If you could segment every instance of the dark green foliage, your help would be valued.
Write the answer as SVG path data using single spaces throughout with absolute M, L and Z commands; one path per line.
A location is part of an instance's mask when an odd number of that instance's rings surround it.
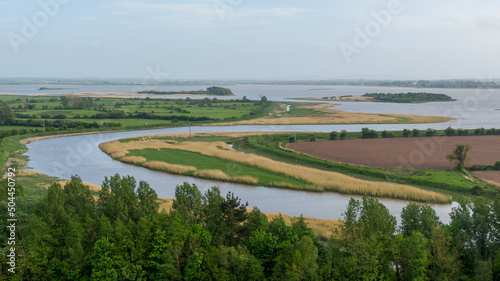
M 485 129 L 481 127 L 482 128 L 476 129 L 474 130 L 474 134 L 477 135 L 484 135 L 486 134 L 486 130 Z
M 342 260 L 337 260 L 338 264 L 332 264 L 342 280 L 383 280 L 390 279 L 393 274 L 391 267 L 391 246 L 396 226 L 396 219 L 390 214 L 386 207 L 379 203 L 376 199 L 364 197 L 362 201 L 351 199 L 344 214 L 345 221 L 340 234 L 336 237 L 337 243 L 338 251 L 342 252 Z
M 304 236 L 294 245 L 290 245 L 277 259 L 276 265 L 273 269 L 272 280 L 314 280 L 317 276 L 318 266 L 317 262 L 318 254 L 318 250 L 313 241 L 309 236 Z
M 456 145 L 456 147 L 454 151 L 446 155 L 446 158 L 451 162 L 457 163 L 456 164 L 455 169 L 460 171 L 465 169 L 465 163 L 468 159 L 468 152 L 471 148 L 470 144 L 466 143 L 464 144 L 460 144 Z
M 500 161 L 496 161 L 494 165 L 495 170 L 500 171 Z
M 413 129 L 412 132 L 412 136 L 414 137 L 418 137 L 420 135 L 420 131 L 417 129 Z
M 340 139 L 343 140 L 345 139 L 347 135 L 347 131 L 346 130 L 342 130 L 340 134 Z
M 382 138 L 392 138 L 394 137 L 393 133 L 389 132 L 388 132 L 385 130 L 384 130 L 381 135 Z
M 175 196 L 172 208 L 177 211 L 183 218 L 187 222 L 191 225 L 197 222 L 199 218 L 201 211 L 202 194 L 201 193 L 195 184 L 191 185 L 185 181 L 182 185 L 176 187 Z
M 460 258 L 462 265 L 462 274 L 470 276 L 486 275 L 491 277 L 492 265 L 488 262 L 498 254 L 498 235 L 499 226 L 496 220 L 500 217 L 500 202 L 497 197 L 494 204 L 489 203 L 483 198 L 479 198 L 472 202 L 461 200 L 458 207 L 453 208 L 450 215 L 452 220 L 449 227 L 451 236 L 461 246 L 460 253 Z
M 460 136 L 465 136 L 469 134 L 469 131 L 466 129 L 457 129 L 457 135 Z
M 429 257 L 428 240 L 419 232 L 412 232 L 410 236 L 397 235 L 395 239 L 394 248 L 395 248 L 394 252 L 395 256 L 396 269 L 398 280 L 427 280 L 427 271 L 429 264 Z
M 228 192 L 225 199 L 220 203 L 220 207 L 222 216 L 223 226 L 223 234 L 222 238 L 225 244 L 231 246 L 236 245 L 236 242 L 241 239 L 239 235 L 241 227 L 239 226 L 247 219 L 246 208 L 248 207 L 248 203 L 242 204 L 240 199 L 231 192 Z
M 157 212 L 158 208 L 156 192 L 150 188 L 148 184 L 142 181 L 139 184 L 139 188 L 136 192 L 136 182 L 134 178 L 129 176 L 126 176 L 122 178 L 117 174 L 109 178 L 106 177 L 102 185 L 102 189 L 99 193 L 99 198 L 97 205 L 100 212 L 112 220 L 120 220 L 126 223 L 129 219 L 135 222 L 143 215 L 154 214 Z
M 414 232 L 421 232 L 428 240 L 431 236 L 432 230 L 436 228 L 440 223 L 439 218 L 436 214 L 435 210 L 431 207 L 427 205 L 422 205 L 414 203 L 410 203 L 402 209 L 401 216 L 401 223 L 400 230 L 402 234 L 406 236 L 410 236 Z
M 0 124 L 5 125 L 12 125 L 14 121 L 15 117 L 15 115 L 12 111 L 8 105 L 8 104 L 3 101 L 0 101 Z
M 428 128 L 425 132 L 425 136 L 430 137 L 432 137 L 436 135 L 436 130 L 432 129 L 433 128 Z
M 459 275 L 461 265 L 459 259 L 459 250 L 458 243 L 455 242 L 446 228 L 442 226 L 438 226 L 432 230 L 432 234 L 429 240 L 429 268 L 428 275 L 430 280 L 455 280 Z
M 219 87 L 215 86 L 211 86 L 213 87 L 209 87 L 205 90 L 191 91 L 162 91 L 150 90 L 138 92 L 139 93 L 155 94 L 162 95 L 176 95 L 180 94 L 189 95 L 210 95 L 227 96 L 231 96 L 233 95 L 232 91 L 228 88 Z
M 448 136 L 452 136 L 456 135 L 456 130 L 450 127 L 449 126 L 446 130 L 445 128 L 445 135 Z
M 406 103 L 431 102 L 440 101 L 452 101 L 452 98 L 444 94 L 437 94 L 421 92 L 417 93 L 410 92 L 406 93 L 369 93 L 362 95 L 368 97 L 373 97 L 376 101 L 383 102 Z
M 402 137 L 409 137 L 411 133 L 412 132 L 408 129 L 403 129 L 402 135 L 404 136 Z
M 330 134 L 330 140 L 336 140 L 337 138 L 338 133 L 336 131 L 332 131 Z
M 350 200 L 344 215 L 344 224 L 327 243 L 320 243 L 302 216 L 293 219 L 291 225 L 287 225 L 281 216 L 268 222 L 266 215 L 255 208 L 249 213 L 239 198 L 230 192 L 222 196 L 218 187 L 213 187 L 202 194 L 195 185 L 185 183 L 176 188 L 175 208 L 169 213 L 157 213 L 156 194 L 144 181 L 137 188 L 133 177 L 116 175 L 105 179 L 98 203 L 76 175 L 62 188 L 57 182 L 48 188 L 46 197 L 40 203 L 30 204 L 19 198 L 19 211 L 18 248 L 23 254 L 18 256 L 16 280 L 338 280 L 456 280 L 460 276 L 465 280 L 489 280 L 500 275 L 500 259 L 498 254 L 500 237 L 500 198 L 493 203 L 480 199 L 472 202 L 462 201 L 451 213 L 451 223 L 445 227 L 440 224 L 433 209 L 427 205 L 410 204 L 402 210 L 401 233 L 396 233 L 396 220 L 378 200 L 365 197 L 361 200 Z M 0 231 L 0 251 L 7 252 L 6 203 L 5 197 L 0 197 L 0 217 L 3 227 Z M 0 280 L 13 280 L 6 270 L 3 265 Z M 1 260 L 5 265 L 6 259 L 4 254 Z
M 224 246 L 216 247 L 211 247 L 209 251 L 205 254 L 199 271 L 193 276 L 197 280 L 227 280 L 256 281 L 265 280 L 263 268 L 259 260 L 251 254 L 245 247 L 240 245 L 236 247 L 228 247 Z
M 378 134 L 375 130 L 371 130 L 365 127 L 366 128 L 362 128 L 361 134 L 362 132 L 362 138 L 365 139 L 374 138 L 378 138 Z

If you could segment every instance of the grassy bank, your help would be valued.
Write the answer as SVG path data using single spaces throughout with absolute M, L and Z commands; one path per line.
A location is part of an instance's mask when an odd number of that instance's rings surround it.
M 160 163 L 166 163 L 170 165 L 181 165 L 183 174 L 201 177 L 208 177 L 230 181 L 235 181 L 232 177 L 227 175 L 224 171 L 242 171 L 238 176 L 254 177 L 259 183 L 264 181 L 261 174 L 256 173 L 248 174 L 248 165 L 282 176 L 286 181 L 277 183 L 273 182 L 272 186 L 291 188 L 312 191 L 333 191 L 348 194 L 364 195 L 430 202 L 448 203 L 451 198 L 445 195 L 401 184 L 381 181 L 370 181 L 349 176 L 340 173 L 275 160 L 254 154 L 246 153 L 231 149 L 223 142 L 198 142 L 183 138 L 167 140 L 162 136 L 160 139 L 152 138 L 143 138 L 127 142 L 116 141 L 100 144 L 101 149 L 116 159 L 120 160 L 124 157 L 137 157 L 148 162 L 153 162 L 167 172 L 175 172 L 173 168 L 181 168 L 162 165 Z M 208 170 L 198 170 L 197 165 L 204 161 L 209 161 L 206 167 L 212 167 L 212 162 L 225 170 L 212 169 Z M 297 186 L 290 180 L 306 182 L 306 186 Z M 171 150 L 181 150 L 185 152 L 175 152 Z M 185 151 L 194 152 L 188 155 Z M 175 160 L 180 157 L 174 155 L 180 155 L 181 160 Z M 221 163 L 219 159 L 226 161 Z

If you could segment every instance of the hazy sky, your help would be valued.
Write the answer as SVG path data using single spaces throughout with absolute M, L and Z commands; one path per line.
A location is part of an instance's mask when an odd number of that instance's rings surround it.
M 184 1 L 60 0 L 0 0 L 0 77 L 34 77 L 174 79 L 325 79 L 348 78 L 390 79 L 500 78 L 500 1 L 479 0 L 475 1 L 449 0 L 434 1 L 322 0 L 309 1 L 289 0 L 214 0 Z

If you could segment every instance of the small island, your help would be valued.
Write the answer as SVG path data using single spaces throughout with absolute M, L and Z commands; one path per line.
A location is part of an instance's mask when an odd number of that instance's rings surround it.
M 380 102 L 405 103 L 417 103 L 432 102 L 451 101 L 455 101 L 450 96 L 443 94 L 438 94 L 422 92 L 415 93 L 413 92 L 409 92 L 407 93 L 368 93 L 363 95 L 363 97 L 370 97 L 375 99 L 375 101 Z
M 399 103 L 419 103 L 434 102 L 455 101 L 449 96 L 444 94 L 440 94 L 421 92 L 416 93 L 414 92 L 409 92 L 407 93 L 367 93 L 361 96 L 355 96 L 349 95 L 339 96 L 307 98 L 296 98 L 299 100 L 320 100 L 343 101 L 366 102 L 376 102 Z
M 138 92 L 138 93 L 143 94 L 167 95 L 206 95 L 227 96 L 232 96 L 234 95 L 231 90 L 231 89 L 222 87 L 212 86 L 213 87 L 209 87 L 205 90 L 189 91 L 162 91 L 150 90 Z
M 44 90 L 60 90 L 71 89 L 75 89 L 73 88 L 57 88 L 45 87 L 41 87 L 37 90 L 43 91 Z

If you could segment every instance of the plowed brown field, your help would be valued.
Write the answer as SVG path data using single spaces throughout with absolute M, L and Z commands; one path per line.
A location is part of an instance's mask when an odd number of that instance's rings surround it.
M 457 144 L 468 143 L 472 146 L 469 152 L 470 160 L 467 165 L 479 164 L 488 165 L 493 165 L 496 161 L 500 161 L 500 136 L 464 136 L 444 137 L 435 137 L 399 138 L 375 139 L 362 139 L 327 141 L 287 144 L 287 148 L 316 157 L 343 163 L 348 163 L 368 166 L 387 167 L 414 168 L 441 169 L 452 169 L 453 167 L 446 158 L 446 154 L 452 152 Z
M 486 181 L 492 182 L 498 185 L 500 185 L 500 171 L 486 171 L 484 172 L 475 172 L 474 175 L 479 178 Z

